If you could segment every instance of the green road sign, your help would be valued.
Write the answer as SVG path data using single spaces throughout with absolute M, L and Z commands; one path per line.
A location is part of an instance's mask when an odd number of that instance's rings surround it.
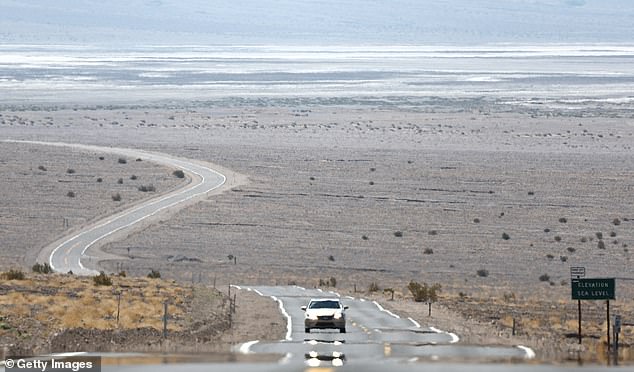
M 615 300 L 615 278 L 607 278 L 593 279 L 587 278 L 585 279 L 574 279 L 571 281 L 572 295 L 572 300 Z

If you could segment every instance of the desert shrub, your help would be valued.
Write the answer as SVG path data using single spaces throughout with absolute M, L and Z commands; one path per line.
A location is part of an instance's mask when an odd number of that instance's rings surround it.
M 175 177 L 180 178 L 185 178 L 185 173 L 181 170 L 176 170 L 172 173 Z
M 42 171 L 47 171 L 47 168 L 45 166 L 41 165 L 37 167 L 39 168 L 38 169 Z
M 99 156 L 98 160 L 99 159 L 100 160 L 104 160 L 105 159 L 104 156 Z
M 588 241 L 589 240 L 585 237 L 583 237 L 579 240 L 583 243 L 584 243 Z
M 336 287 L 337 283 L 337 281 L 335 277 L 330 277 L 329 280 L 330 286 L 335 287 Z
M 362 235 L 362 240 L 368 240 L 369 239 L 367 235 Z
M 599 240 L 597 246 L 600 249 L 605 249 L 605 244 L 603 240 Z
M 334 256 L 333 255 L 329 255 L 328 260 L 332 262 L 336 261 L 335 260 Z
M 401 237 L 403 236 L 403 232 L 401 231 L 396 231 L 395 233 L 394 231 L 394 236 L 397 237 Z
M 152 279 L 156 279 L 161 278 L 161 275 L 159 271 L 157 270 L 151 269 L 150 273 L 148 273 L 147 277 Z
M 375 184 L 374 181 L 370 181 L 369 184 L 370 185 L 374 185 Z
M 93 277 L 93 281 L 95 286 L 108 286 L 112 285 L 112 281 L 110 277 L 103 271 L 101 271 L 100 274 Z
M 504 232 L 502 235 L 502 239 L 507 240 L 511 239 L 510 238 L 510 235 Z
M 422 252 L 425 254 L 433 254 L 434 252 L 432 248 L 424 248 L 426 249 Z
M 123 178 L 119 178 L 117 181 L 118 184 L 123 184 Z
M 480 219 L 478 218 L 474 218 L 473 222 L 476 223 L 480 223 Z
M 438 234 L 438 232 L 436 230 L 432 230 L 428 232 L 428 234 L 434 236 Z
M 74 198 L 76 195 L 74 191 L 68 191 L 67 193 L 67 197 Z
M 103 179 L 101 178 L 97 178 L 96 182 L 99 183 L 103 182 Z
M 595 234 L 597 238 L 598 239 L 600 240 L 603 239 L 603 235 L 602 232 L 598 232 Z
M 134 161 L 139 162 L 144 161 L 140 158 L 138 158 Z
M 112 195 L 112 199 L 113 201 L 117 201 L 117 202 L 122 200 L 122 198 L 120 194 L 118 193 Z
M 547 274 L 542 274 L 541 276 L 540 274 L 539 280 L 542 282 L 549 282 L 550 280 L 550 276 Z
M 546 228 L 542 231 L 544 231 L 544 233 L 549 233 L 551 230 L 548 228 Z
M 130 176 L 130 179 L 133 180 L 137 180 L 138 177 L 137 176 L 133 174 L 133 175 Z
M 128 161 L 124 158 L 119 157 L 121 158 L 118 159 L 118 163 L 121 164 L 126 164 L 127 162 Z
M 68 174 L 73 174 L 77 172 L 73 169 L 71 168 L 68 168 L 66 172 Z
M 611 232 L 610 233 L 610 237 L 616 237 L 617 235 L 618 234 L 614 231 L 613 231 Z
M 568 252 L 573 253 L 577 250 L 573 247 L 568 247 L 567 250 Z
M 621 223 L 620 219 L 616 218 L 611 222 L 616 226 L 617 226 L 621 224 Z
M 489 273 L 489 271 L 485 269 L 478 269 L 477 272 L 477 276 L 482 277 L 488 277 Z
M 567 218 L 561 217 L 563 218 L 559 218 L 559 222 L 562 223 L 567 223 Z
M 123 270 L 119 272 L 118 275 L 120 277 L 127 277 L 127 275 L 126 271 L 123 271 Z
M 429 287 L 426 283 L 421 284 L 414 281 L 409 281 L 408 288 L 413 297 L 415 302 L 424 302 L 431 303 L 436 302 L 438 298 L 438 294 L 441 289 L 441 285 L 437 283 Z
M 373 168 L 370 168 L 371 173 L 372 172 L 376 171 L 376 168 L 372 167 Z
M 42 264 L 38 263 L 37 263 L 32 266 L 32 271 L 36 273 L 47 274 L 52 273 L 53 271 L 51 266 L 47 263 Z
M 376 282 L 372 282 L 369 286 L 368 288 L 368 292 L 370 292 L 370 293 L 379 291 L 380 288 Z
M 561 242 L 562 238 L 559 236 L 555 236 L 554 239 L 556 242 Z
M 18 269 L 11 269 L 8 271 L 1 274 L 2 278 L 6 280 L 24 280 L 25 278 L 25 273 Z
M 138 190 L 142 192 L 152 192 L 156 191 L 155 187 L 151 184 L 149 185 L 142 185 L 138 187 Z
M 567 256 L 563 255 L 561 256 L 560 257 L 560 261 L 562 262 L 566 262 L 568 258 Z
M 535 193 L 532 191 L 528 191 L 528 195 L 533 196 Z
M 315 181 L 315 177 L 314 176 L 310 176 L 309 179 L 311 181 Z
M 547 254 L 546 257 L 550 260 L 554 259 L 554 255 L 550 254 Z

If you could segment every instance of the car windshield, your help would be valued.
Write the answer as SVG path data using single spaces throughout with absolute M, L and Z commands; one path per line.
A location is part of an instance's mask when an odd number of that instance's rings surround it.
M 326 300 L 328 301 L 315 301 L 310 303 L 309 308 L 312 309 L 329 308 L 336 309 L 340 308 L 340 305 L 338 301 L 330 300 Z

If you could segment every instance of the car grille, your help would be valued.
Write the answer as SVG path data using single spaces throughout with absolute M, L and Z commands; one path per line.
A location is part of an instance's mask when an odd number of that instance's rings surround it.
M 334 318 L 334 316 L 333 315 L 330 315 L 326 316 L 318 316 L 318 319 L 321 320 L 333 320 Z

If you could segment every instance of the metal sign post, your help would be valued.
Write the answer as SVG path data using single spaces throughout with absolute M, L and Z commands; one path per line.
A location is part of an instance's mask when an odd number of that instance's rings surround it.
M 578 278 L 573 277 L 571 281 L 572 300 L 579 300 L 579 343 L 581 343 L 581 321 L 580 300 L 606 300 L 607 316 L 607 346 L 608 354 L 610 351 L 610 319 L 609 300 L 615 300 L 615 278 Z M 585 268 L 571 267 L 571 274 L 576 273 L 581 275 L 585 275 Z
M 613 328 L 614 334 L 614 347 L 613 351 L 614 365 L 618 365 L 618 353 L 619 335 L 621 327 L 621 316 L 619 315 L 615 315 L 614 320 L 614 324 Z
M 585 267 L 572 267 L 570 268 L 571 276 L 571 281 L 575 279 L 579 279 L 585 277 Z M 579 298 L 578 303 L 578 343 L 582 345 L 582 340 L 581 319 L 582 319 L 581 312 L 581 301 Z

